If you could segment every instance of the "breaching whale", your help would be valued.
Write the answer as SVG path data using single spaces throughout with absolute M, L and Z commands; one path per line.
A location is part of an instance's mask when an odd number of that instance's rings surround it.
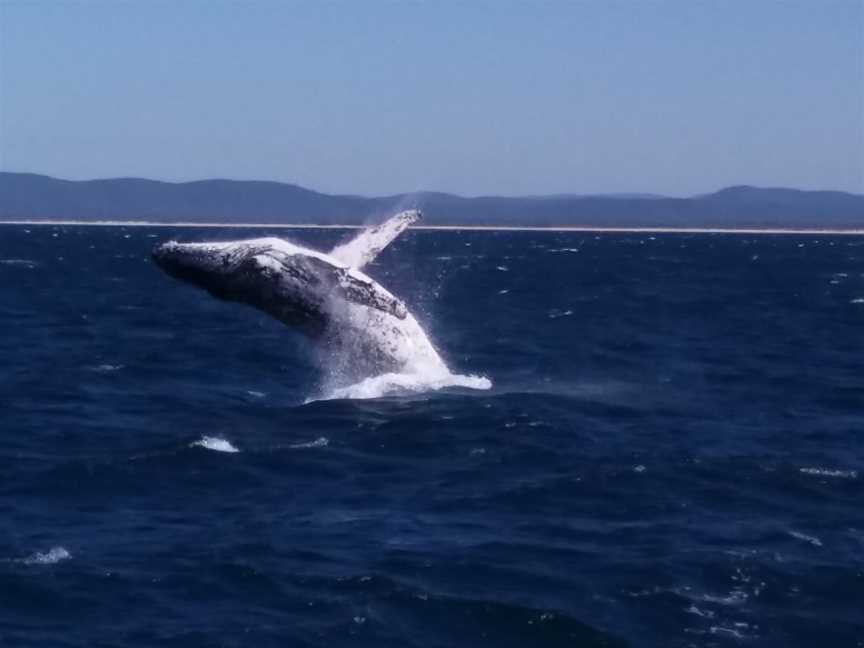
M 355 375 L 372 376 L 385 373 L 450 376 L 449 370 L 417 321 L 401 301 L 362 271 L 384 248 L 421 215 L 418 210 L 400 212 L 381 225 L 365 230 L 353 239 L 327 253 L 310 249 L 280 238 L 273 237 L 223 242 L 183 243 L 171 241 L 158 245 L 152 252 L 153 260 L 169 275 L 202 288 L 219 299 L 243 303 L 260 309 L 327 348 L 339 350 Z

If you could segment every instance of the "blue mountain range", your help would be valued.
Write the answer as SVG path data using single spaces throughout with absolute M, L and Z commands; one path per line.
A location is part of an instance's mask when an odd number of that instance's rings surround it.
M 325 194 L 291 184 L 261 181 L 211 180 L 175 183 L 133 178 L 69 181 L 36 174 L 0 172 L 0 220 L 150 221 L 161 222 L 359 224 L 366 223 L 403 208 L 422 208 L 426 225 L 650 227 L 747 227 L 864 229 L 864 196 L 836 191 L 804 191 L 792 189 L 734 186 L 706 195 L 676 198 L 647 194 L 586 195 L 571 194 L 522 197 L 464 197 L 435 191 L 376 197 Z

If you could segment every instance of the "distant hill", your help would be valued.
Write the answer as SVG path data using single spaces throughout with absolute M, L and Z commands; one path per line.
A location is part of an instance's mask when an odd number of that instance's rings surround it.
M 47 220 L 266 223 L 362 224 L 404 208 L 422 208 L 427 225 L 454 225 L 668 227 L 864 228 L 864 196 L 834 191 L 807 191 L 739 186 L 692 198 L 670 198 L 651 194 L 563 195 L 520 197 L 463 197 L 446 193 L 426 192 L 379 197 L 322 194 L 296 185 L 258 181 L 208 180 L 176 183 L 130 178 L 83 181 L 69 181 L 33 174 L 0 172 L 0 220 Z

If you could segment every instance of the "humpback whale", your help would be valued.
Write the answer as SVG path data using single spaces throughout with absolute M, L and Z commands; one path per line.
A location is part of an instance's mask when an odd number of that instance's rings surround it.
M 402 211 L 380 225 L 365 230 L 356 237 L 327 253 L 307 248 L 284 239 L 272 237 L 223 242 L 182 243 L 171 241 L 160 244 L 151 253 L 156 264 L 171 276 L 204 289 L 218 299 L 243 303 L 260 309 L 328 349 L 339 349 L 344 365 L 357 375 L 412 374 L 452 376 L 418 322 L 401 301 L 362 271 L 382 250 L 421 215 L 418 210 Z

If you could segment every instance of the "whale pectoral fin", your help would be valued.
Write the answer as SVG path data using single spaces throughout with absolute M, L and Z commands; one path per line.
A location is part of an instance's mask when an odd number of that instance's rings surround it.
M 407 309 L 402 301 L 386 293 L 373 283 L 355 277 L 346 272 L 340 276 L 339 288 L 343 298 L 349 301 L 385 312 L 399 319 L 405 319 L 407 315 Z
M 379 225 L 366 229 L 353 239 L 335 248 L 330 254 L 334 258 L 350 267 L 360 269 L 371 261 L 402 232 L 410 225 L 421 218 L 421 212 L 417 210 L 407 210 L 399 213 Z

